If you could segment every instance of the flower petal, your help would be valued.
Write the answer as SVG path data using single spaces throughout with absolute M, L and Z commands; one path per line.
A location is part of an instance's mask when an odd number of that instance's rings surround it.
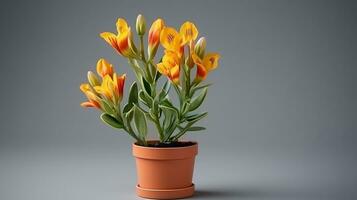
M 91 102 L 82 102 L 80 105 L 83 107 L 97 107 Z
M 96 68 L 97 72 L 101 77 L 105 77 L 107 75 L 112 76 L 113 74 L 113 68 L 112 64 L 111 64 L 106 60 L 102 58 L 98 60 Z
M 218 64 L 218 61 L 220 57 L 221 56 L 217 53 L 210 53 L 206 54 L 203 60 L 203 64 L 208 71 L 211 71 L 217 68 Z
M 101 37 L 111 46 L 119 52 L 119 48 L 117 42 L 117 35 L 114 34 L 110 32 L 104 32 L 100 34 L 100 38 Z
M 196 27 L 192 22 L 186 21 L 185 24 L 184 22 L 180 28 L 180 34 L 182 38 L 182 42 L 181 45 L 186 44 L 188 42 L 196 39 L 198 35 L 198 31 Z
M 127 23 L 125 19 L 119 18 L 118 19 L 116 23 L 117 30 L 118 34 L 120 34 L 127 31 L 128 29 L 129 28 Z
M 160 41 L 164 48 L 173 51 L 177 51 L 181 48 L 180 47 L 181 38 L 177 31 L 173 28 L 169 27 L 165 27 L 162 31 L 160 35 Z

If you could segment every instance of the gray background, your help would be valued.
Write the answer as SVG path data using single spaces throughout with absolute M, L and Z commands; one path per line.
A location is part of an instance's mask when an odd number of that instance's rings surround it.
M 202 34 L 208 38 L 208 50 L 220 52 L 222 56 L 219 69 L 209 75 L 208 81 L 213 83 L 203 109 L 211 114 L 201 123 L 209 129 L 204 133 L 187 135 L 186 139 L 199 140 L 200 150 L 197 160 L 194 181 L 197 187 L 196 199 L 357 199 L 357 170 L 357 135 L 357 72 L 356 67 L 357 3 L 350 1 L 151 1 L 19 1 L 1 1 L 0 11 L 1 29 L 0 35 L 1 61 L 0 86 L 1 90 L 0 117 L 0 200 L 113 199 L 140 199 L 133 194 L 136 180 L 134 161 L 131 154 L 131 138 L 104 125 L 98 119 L 98 112 L 81 108 L 78 104 L 85 99 L 79 90 L 79 84 L 85 80 L 87 70 L 93 69 L 98 58 L 105 57 L 116 66 L 117 71 L 128 74 L 127 84 L 133 80 L 133 75 L 124 59 L 120 57 L 97 36 L 101 31 L 115 31 L 116 17 L 125 17 L 134 28 L 136 14 L 143 13 L 149 23 L 158 16 L 163 17 L 169 25 L 177 27 L 186 20 L 194 21 Z

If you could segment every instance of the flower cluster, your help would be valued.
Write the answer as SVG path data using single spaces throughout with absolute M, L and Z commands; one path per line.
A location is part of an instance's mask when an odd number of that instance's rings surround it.
M 147 145 L 147 120 L 152 121 L 156 126 L 161 143 L 175 142 L 188 131 L 204 130 L 204 127 L 192 126 L 198 121 L 208 114 L 206 113 L 195 113 L 202 103 L 206 95 L 208 86 L 201 83 L 206 79 L 208 73 L 217 68 L 220 56 L 216 53 L 206 53 L 206 39 L 202 37 L 196 40 L 199 34 L 198 30 L 194 23 L 188 21 L 183 23 L 178 31 L 174 28 L 166 25 L 163 19 L 156 19 L 152 24 L 148 32 L 147 41 L 147 52 L 145 53 L 144 37 L 146 32 L 146 23 L 143 15 L 138 15 L 135 28 L 140 41 L 138 45 L 134 42 L 132 29 L 124 19 L 119 18 L 116 23 L 117 33 L 104 32 L 99 35 L 120 55 L 126 58 L 137 79 L 131 86 L 127 103 L 124 107 L 120 107 L 123 96 L 123 91 L 126 75 L 119 75 L 115 73 L 112 65 L 104 59 L 97 60 L 97 75 L 89 70 L 88 75 L 88 83 L 81 84 L 80 88 L 89 100 L 80 105 L 87 107 L 93 107 L 98 109 L 102 112 L 101 119 L 106 123 L 115 128 L 123 129 L 141 145 Z M 172 86 L 175 90 L 179 100 L 179 105 L 174 105 L 169 96 L 169 91 Z M 159 62 L 154 61 L 160 44 L 163 48 L 163 55 L 159 58 Z M 164 84 L 160 84 L 159 80 L 163 74 L 168 79 Z M 194 79 L 191 81 L 191 73 L 195 69 Z

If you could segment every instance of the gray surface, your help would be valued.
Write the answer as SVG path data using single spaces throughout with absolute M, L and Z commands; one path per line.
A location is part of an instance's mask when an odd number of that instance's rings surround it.
M 116 18 L 120 16 L 127 18 L 132 26 L 138 13 L 144 14 L 149 22 L 160 15 L 171 25 L 176 26 L 188 19 L 194 21 L 207 38 L 209 50 L 221 52 L 220 69 L 209 75 L 208 82 L 214 82 L 204 107 L 211 115 L 201 123 L 209 128 L 205 134 L 191 135 L 187 138 L 199 141 L 200 147 L 194 179 L 198 191 L 195 199 L 356 199 L 357 169 L 356 145 L 357 115 L 356 9 L 356 2 L 340 1 L 150 1 L 112 1 L 2 1 L 0 8 L 1 31 L 0 44 L 1 51 L 0 146 L 0 200 L 111 199 L 134 199 L 135 169 L 130 147 L 132 140 L 123 133 L 118 133 L 102 124 L 98 119 L 98 112 L 82 109 L 78 104 L 85 99 L 77 87 L 85 78 L 85 72 L 102 56 L 117 65 L 117 71 L 128 73 L 128 82 L 134 79 L 124 59 L 120 57 L 97 36 L 100 31 L 114 31 Z

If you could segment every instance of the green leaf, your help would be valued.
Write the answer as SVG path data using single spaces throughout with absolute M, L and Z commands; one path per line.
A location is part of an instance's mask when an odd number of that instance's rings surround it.
M 188 128 L 187 132 L 188 131 L 199 131 L 206 130 L 206 128 L 204 127 L 197 126 L 193 127 Z
M 162 75 L 157 69 L 155 77 L 155 82 L 157 82 Z
M 139 93 L 139 98 L 146 106 L 150 107 L 151 104 L 152 106 L 153 99 L 149 96 L 143 91 L 141 90 Z
M 124 114 L 130 111 L 133 106 L 134 105 L 130 102 L 128 103 L 124 106 L 123 111 Z
M 128 103 L 124 106 L 123 111 L 123 113 L 127 113 L 133 106 L 133 104 L 137 104 L 138 102 L 138 87 L 136 82 L 135 82 L 131 85 L 129 94 Z
M 138 102 L 138 87 L 136 82 L 135 82 L 131 85 L 129 95 L 129 101 L 130 103 L 134 103 L 137 104 Z
M 144 77 L 142 77 L 142 80 L 145 92 L 150 96 L 151 96 L 151 88 L 149 82 L 146 81 Z
M 131 108 L 131 109 L 124 114 L 124 118 L 125 126 L 130 130 L 132 130 L 131 123 L 132 120 L 133 122 L 133 113 L 134 107 Z
M 159 104 L 159 108 L 162 108 L 160 109 L 167 107 L 176 111 L 177 115 L 179 112 L 179 111 L 167 98 L 166 100 L 162 102 Z
M 165 135 L 164 140 L 165 141 L 171 136 L 175 129 L 178 121 L 178 114 L 176 110 L 165 106 L 161 106 L 160 108 L 161 108 L 165 117 L 164 116 L 163 127 Z
M 161 91 L 160 92 L 157 97 L 159 100 L 160 101 L 161 101 L 166 98 L 170 90 L 171 86 L 170 82 L 167 80 L 163 86 Z
M 111 115 L 115 113 L 115 111 L 112 106 L 110 106 L 108 102 L 105 101 L 107 100 L 102 100 L 101 102 L 101 106 L 105 112 Z
M 198 121 L 206 116 L 207 116 L 208 113 L 206 111 L 205 113 L 193 115 L 191 116 L 185 117 L 186 121 L 190 122 L 191 123 L 193 122 L 194 123 Z
M 116 119 L 110 115 L 106 113 L 102 113 L 100 117 L 103 122 L 109 125 L 114 128 L 120 129 L 124 127 L 123 124 Z
M 196 109 L 201 105 L 207 94 L 207 88 L 206 88 L 202 90 L 201 93 L 190 101 L 190 105 L 188 111 L 192 111 Z
M 201 85 L 203 86 L 196 85 L 192 86 L 191 90 L 190 91 L 190 96 L 194 95 L 195 92 L 199 90 L 207 88 L 213 84 L 207 84 L 205 85 Z
M 147 133 L 147 126 L 145 114 L 135 105 L 134 110 L 134 122 L 136 129 L 138 132 L 141 138 L 141 139 L 145 140 Z

